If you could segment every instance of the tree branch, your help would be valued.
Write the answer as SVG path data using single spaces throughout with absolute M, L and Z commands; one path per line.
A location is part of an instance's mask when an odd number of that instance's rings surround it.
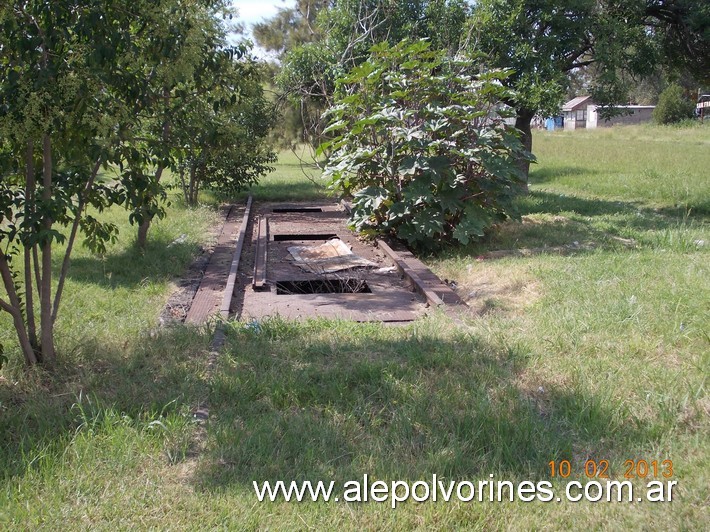
M 58 280 L 58 285 L 55 294 L 52 313 L 52 323 L 56 320 L 63 289 L 68 271 L 72 249 L 75 241 L 82 214 L 88 199 L 88 195 L 93 187 L 94 182 L 102 163 L 102 159 L 100 156 L 95 164 L 89 179 L 80 197 L 75 218 L 73 222 Z
M 0 298 L 0 307 L 12 315 L 16 332 L 25 360 L 28 365 L 32 365 L 38 362 L 37 357 L 28 337 L 26 327 L 23 319 L 21 302 L 17 294 L 12 275 L 6 255 L 0 253 L 0 275 L 11 303 L 8 303 Z

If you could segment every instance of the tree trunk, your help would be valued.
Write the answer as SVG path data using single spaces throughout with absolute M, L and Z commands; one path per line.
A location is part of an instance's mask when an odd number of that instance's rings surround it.
M 145 249 L 147 242 L 147 236 L 153 217 L 153 213 L 145 212 L 141 223 L 138 230 L 137 240 L 137 244 L 141 249 Z M 162 141 L 167 145 L 169 139 L 170 129 L 169 114 L 170 92 L 168 88 L 163 88 L 163 100 L 165 107 L 165 117 L 162 126 Z M 156 169 L 155 182 L 159 184 L 164 168 L 163 163 Z M 151 196 L 148 200 L 148 205 L 153 199 Z
M 83 191 L 79 196 L 76 216 L 73 222 L 69 237 L 67 241 L 64 257 L 59 275 L 57 287 L 55 292 L 52 315 L 53 324 L 56 320 L 64 286 L 69 269 L 71 253 L 75 242 L 81 220 L 81 216 L 85 209 L 88 196 L 92 189 L 97 175 L 101 167 L 102 161 L 100 157 L 95 164 L 89 179 Z
M 137 240 L 137 244 L 140 249 L 145 249 L 147 244 L 147 236 L 151 223 L 151 219 L 147 213 L 143 220 L 138 229 Z
M 145 249 L 147 244 L 147 235 L 154 215 L 144 209 L 143 218 L 138 230 L 137 244 L 140 249 Z M 161 165 L 156 169 L 155 179 L 156 183 L 159 183 L 164 169 Z M 153 201 L 153 198 L 148 198 L 148 204 Z
M 39 343 L 36 332 L 36 323 L 34 311 L 34 286 L 32 278 L 33 273 L 32 254 L 32 247 L 28 243 L 24 243 L 25 289 L 25 296 L 27 331 L 29 342 L 33 350 L 39 351 Z M 35 184 L 34 146 L 34 142 L 29 139 L 26 149 L 26 157 L 25 161 L 26 169 L 25 198 L 25 220 L 29 220 L 31 213 L 30 205 L 34 205 Z
M 189 188 L 189 194 L 188 205 L 192 207 L 196 205 L 197 201 L 196 180 L 197 165 L 194 163 L 190 165 Z
M 534 111 L 527 109 L 517 109 L 515 126 L 521 133 L 521 141 L 525 150 L 530 153 L 532 153 L 532 138 L 531 123 L 535 113 Z M 528 185 L 530 162 L 527 158 L 521 158 L 518 159 L 517 164 L 524 180 L 523 187 L 524 192 L 528 193 Z
M 42 246 L 42 278 L 40 302 L 41 346 L 42 362 L 49 365 L 53 365 L 56 358 L 53 335 L 52 302 L 51 294 L 52 278 L 52 241 L 48 236 Z M 42 200 L 47 205 L 51 202 L 52 188 L 52 168 L 51 141 L 49 135 L 45 134 L 43 140 L 43 183 Z M 43 221 L 43 229 L 50 231 L 53 223 L 50 217 Z
M 0 299 L 0 307 L 12 315 L 15 328 L 19 342 L 22 351 L 27 365 L 35 365 L 38 361 L 37 354 L 28 337 L 27 330 L 23 318 L 21 309 L 22 305 L 15 288 L 14 280 L 6 255 L 0 254 L 0 272 L 10 303 Z

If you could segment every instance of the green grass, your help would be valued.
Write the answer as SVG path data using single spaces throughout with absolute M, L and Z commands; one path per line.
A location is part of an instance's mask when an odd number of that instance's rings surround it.
M 15 361 L 2 370 L 0 381 L 0 527 L 6 529 L 50 528 L 431 529 L 706 528 L 710 469 L 710 402 L 706 391 L 710 365 L 710 299 L 707 195 L 710 129 L 636 127 L 573 133 L 536 134 L 531 194 L 519 201 L 523 222 L 508 222 L 483 242 L 426 259 L 439 276 L 457 281 L 459 293 L 472 307 L 459 326 L 440 313 L 403 327 L 333 321 L 265 321 L 257 328 L 235 321 L 227 326 L 227 345 L 208 380 L 207 369 L 210 330 L 176 328 L 150 333 L 173 277 L 185 267 L 214 215 L 211 210 L 185 211 L 176 206 L 154 235 L 156 243 L 144 255 L 133 251 L 131 231 L 101 260 L 80 251 L 73 269 L 57 340 L 65 363 L 51 376 L 40 370 L 23 371 Z M 405 503 L 393 511 L 386 503 L 258 503 L 251 484 L 255 480 L 360 480 L 365 473 L 373 479 L 420 481 L 432 478 L 517 481 L 550 479 L 548 461 L 570 459 L 574 478 L 582 481 L 585 460 L 609 460 L 611 478 L 622 478 L 625 459 L 673 460 L 677 488 L 673 503 Z M 283 157 L 276 172 L 253 191 L 262 200 L 315 199 L 322 193 L 300 174 L 294 160 Z M 564 257 L 554 252 L 495 260 L 477 258 L 490 251 L 565 246 L 575 242 L 586 247 Z M 194 423 L 191 410 L 208 398 L 211 418 L 204 427 Z M 190 235 L 184 248 L 166 252 L 165 245 L 181 233 Z M 11 329 L 3 321 L 3 343 L 11 342 Z
M 97 342 L 117 337 L 129 340 L 149 328 L 155 326 L 155 317 L 164 304 L 172 287 L 171 283 L 183 273 L 197 252 L 199 246 L 211 238 L 208 233 L 219 217 L 216 210 L 207 206 L 192 210 L 185 210 L 177 196 L 172 196 L 166 219 L 156 221 L 150 230 L 147 248 L 143 251 L 134 246 L 137 228 L 128 224 L 128 213 L 119 207 L 102 214 L 103 218 L 116 224 L 119 228 L 120 240 L 115 244 L 108 246 L 107 253 L 102 256 L 93 255 L 77 241 L 73 253 L 57 323 L 57 348 L 66 353 L 81 350 L 88 339 L 95 338 Z M 10 346 L 15 343 L 15 334 L 9 319 L 2 313 L 3 325 L 0 329 L 0 343 Z M 53 255 L 54 265 L 58 271 L 63 255 L 63 248 L 58 245 Z M 182 235 L 186 235 L 181 243 L 169 244 Z
M 321 178 L 321 172 L 313 162 L 310 150 L 306 146 L 301 146 L 292 151 L 288 150 L 280 152 L 276 170 L 260 180 L 259 184 L 242 193 L 242 197 L 252 193 L 256 201 L 305 201 L 323 199 L 328 196 L 327 181 Z
M 675 128 L 652 126 L 638 126 L 569 132 L 543 133 L 536 135 L 534 150 L 541 163 L 533 168 L 532 180 L 538 190 L 553 190 L 559 193 L 583 197 L 589 199 L 624 202 L 675 214 L 686 211 L 700 215 L 710 215 L 710 127 Z

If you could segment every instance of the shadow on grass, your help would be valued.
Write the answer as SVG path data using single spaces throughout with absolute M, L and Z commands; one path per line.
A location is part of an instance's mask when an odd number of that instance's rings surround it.
M 653 245 L 664 232 L 685 232 L 697 222 L 704 223 L 707 219 L 697 211 L 686 211 L 685 207 L 655 209 L 636 202 L 628 202 L 591 199 L 545 191 L 532 191 L 531 193 L 516 200 L 519 213 L 526 218 L 521 222 L 510 221 L 500 225 L 481 240 L 465 247 L 446 249 L 442 258 L 471 258 L 490 251 L 568 246 L 570 253 L 583 254 L 593 249 L 619 250 L 635 246 L 629 238 L 636 239 L 638 245 Z
M 623 407 L 593 393 L 544 383 L 545 393 L 525 389 L 519 382 L 530 352 L 523 346 L 492 346 L 465 332 L 440 333 L 416 328 L 390 330 L 385 327 L 335 324 L 297 326 L 285 321 L 266 321 L 258 333 L 235 327 L 229 334 L 229 345 L 211 392 L 211 405 L 218 414 L 210 428 L 209 444 L 196 479 L 201 488 L 218 489 L 234 485 L 251 487 L 252 481 L 277 480 L 333 480 L 340 483 L 363 477 L 412 480 L 431 478 L 432 474 L 448 478 L 486 477 L 490 473 L 521 477 L 549 478 L 548 461 L 562 457 L 569 458 L 581 448 L 598 457 L 628 452 L 630 442 L 638 443 L 651 437 L 646 426 L 624 423 Z
M 701 219 L 710 215 L 710 199 L 696 203 L 650 208 L 641 202 L 627 201 L 614 201 L 583 198 L 571 195 L 560 194 L 544 191 L 532 191 L 529 195 L 519 198 L 518 204 L 522 214 L 574 212 L 581 215 L 590 216 L 637 213 L 653 218 L 654 224 L 660 215 L 677 220 L 685 218 L 692 219 Z
M 188 453 L 191 418 L 190 411 L 208 396 L 208 387 L 204 374 L 204 354 L 209 344 L 208 331 L 176 327 L 160 331 L 156 337 L 139 339 L 129 346 L 109 346 L 89 340 L 69 353 L 60 353 L 60 365 L 51 375 L 40 369 L 25 370 L 19 367 L 15 370 L 21 380 L 20 385 L 14 386 L 7 380 L 0 380 L 0 431 L 3 441 L 0 451 L 0 478 L 7 480 L 13 477 L 21 478 L 33 467 L 53 475 L 61 475 L 66 450 L 80 432 L 89 431 L 99 442 L 111 437 L 114 426 L 121 425 L 141 431 L 154 421 L 179 421 L 186 445 L 183 451 Z M 125 451 L 119 446 L 118 455 Z
M 573 212 L 585 216 L 595 216 L 634 213 L 638 211 L 639 205 L 635 203 L 582 198 L 570 195 L 559 194 L 543 191 L 533 191 L 526 196 L 518 198 L 517 204 L 521 214 L 558 214 L 566 212 Z
M 518 208 L 522 214 L 556 214 L 571 212 L 584 216 L 593 217 L 618 215 L 624 218 L 623 222 L 624 226 L 640 230 L 649 230 L 668 229 L 683 221 L 704 221 L 710 211 L 710 201 L 699 204 L 693 204 L 652 208 L 647 206 L 640 202 L 621 201 L 581 198 L 576 196 L 540 191 L 533 191 L 528 195 L 518 199 Z
M 172 242 L 158 238 L 149 238 L 146 249 L 142 250 L 136 246 L 130 246 L 120 253 L 101 256 L 80 257 L 72 259 L 68 277 L 78 282 L 95 284 L 106 287 L 125 286 L 132 287 L 140 285 L 148 281 L 153 282 L 169 280 L 183 274 L 186 268 L 200 251 L 197 244 Z
M 599 172 L 594 171 L 588 168 L 575 166 L 544 167 L 540 168 L 533 166 L 530 173 L 530 184 L 540 184 L 555 181 L 561 177 L 570 177 L 587 176 L 591 177 Z

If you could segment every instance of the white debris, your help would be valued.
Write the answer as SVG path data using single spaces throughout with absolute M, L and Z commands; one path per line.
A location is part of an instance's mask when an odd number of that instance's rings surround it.
M 173 247 L 175 245 L 185 243 L 187 239 L 187 235 L 186 234 L 182 234 L 167 246 L 169 248 Z

